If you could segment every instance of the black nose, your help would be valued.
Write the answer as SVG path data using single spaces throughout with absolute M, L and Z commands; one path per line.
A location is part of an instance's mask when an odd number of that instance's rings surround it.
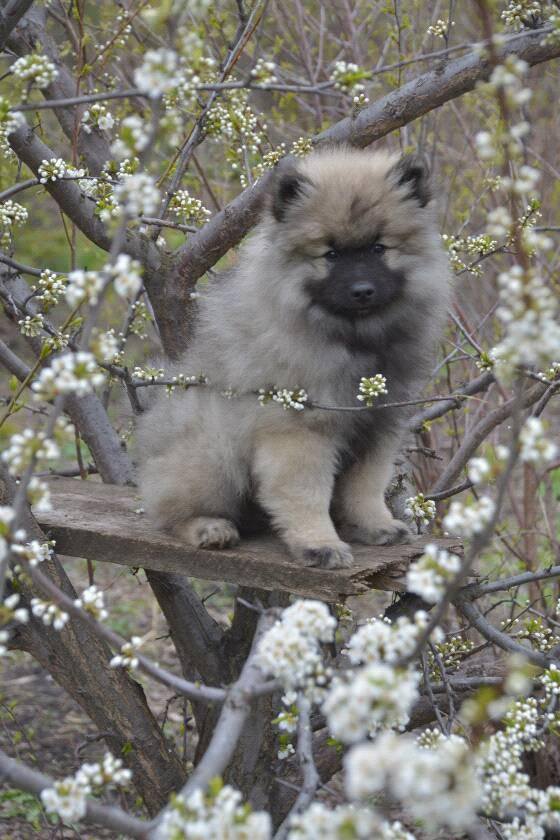
M 360 281 L 353 284 L 350 291 L 351 296 L 353 301 L 358 304 L 367 304 L 372 303 L 375 295 L 375 290 L 373 284 L 367 281 Z

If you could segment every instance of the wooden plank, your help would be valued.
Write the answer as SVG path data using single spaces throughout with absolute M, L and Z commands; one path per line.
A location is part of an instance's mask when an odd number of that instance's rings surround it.
M 199 579 L 256 587 L 266 590 L 284 590 L 302 596 L 328 601 L 336 601 L 374 589 L 400 591 L 404 590 L 404 575 L 411 561 L 419 556 L 426 542 L 435 540 L 431 537 L 421 537 L 411 545 L 373 546 L 353 545 L 355 564 L 351 569 L 329 570 L 302 566 L 290 558 L 280 541 L 273 537 L 248 539 L 235 548 L 220 550 L 194 549 L 156 529 L 142 512 L 142 502 L 137 490 L 107 485 L 91 480 L 53 478 L 49 480 L 52 497 L 52 511 L 36 513 L 37 520 L 56 542 L 56 548 L 61 554 L 159 571 L 180 573 Z M 453 539 L 437 539 L 439 545 L 462 555 L 462 543 Z

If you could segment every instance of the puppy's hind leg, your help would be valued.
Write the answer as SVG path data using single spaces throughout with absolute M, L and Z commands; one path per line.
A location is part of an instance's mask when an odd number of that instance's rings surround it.
M 167 530 L 186 543 L 198 548 L 225 548 L 239 543 L 239 534 L 236 524 L 243 490 L 226 477 L 223 464 L 205 454 L 203 449 L 177 447 L 162 456 L 148 460 L 141 468 L 141 485 L 148 513 L 156 522 L 159 528 Z
M 332 443 L 325 437 L 305 429 L 296 429 L 283 433 L 262 433 L 257 437 L 252 466 L 257 485 L 258 500 L 271 516 L 274 524 L 294 557 L 306 565 L 332 568 L 349 567 L 352 563 L 352 555 L 349 546 L 339 539 L 329 513 L 334 481 L 336 455 Z

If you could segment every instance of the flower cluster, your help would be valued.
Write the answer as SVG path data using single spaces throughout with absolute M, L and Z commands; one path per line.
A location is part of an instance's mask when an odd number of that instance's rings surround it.
M 0 149 L 7 157 L 13 154 L 8 140 L 9 136 L 17 130 L 21 126 L 25 124 L 25 119 L 22 113 L 10 111 L 10 102 L 4 97 L 0 97 Z
M 1 241 L 4 246 L 10 245 L 11 228 L 17 225 L 22 226 L 28 219 L 28 213 L 27 209 L 18 203 L 9 199 L 0 205 L 0 223 Z
M 33 476 L 28 483 L 26 493 L 29 504 L 34 507 L 36 512 L 46 512 L 51 510 L 51 495 L 49 485 L 37 476 Z
M 118 364 L 122 359 L 120 355 L 121 351 L 118 339 L 113 328 L 106 331 L 99 331 L 94 329 L 90 343 L 90 347 L 97 360 L 109 363 Z
M 101 273 L 96 271 L 87 271 L 79 269 L 70 272 L 68 276 L 68 282 L 65 289 L 65 297 L 68 304 L 73 308 L 86 301 L 94 307 L 98 302 L 100 293 L 104 286 L 103 278 Z
M 179 837 L 185 840 L 197 840 L 202 837 L 215 838 L 228 838 L 228 840 L 244 840 L 249 837 L 253 840 L 270 840 L 272 828 L 269 815 L 264 812 L 252 812 L 249 806 L 243 804 L 241 794 L 229 786 L 221 786 L 215 781 L 211 786 L 210 792 L 206 795 L 199 789 L 186 798 L 181 796 L 174 797 L 165 812 L 155 831 L 155 840 L 174 840 Z
M 73 602 L 75 606 L 83 609 L 99 621 L 103 621 L 108 617 L 108 613 L 105 607 L 104 594 L 96 585 L 91 585 L 83 591 L 80 597 Z
M 327 720 L 330 733 L 339 741 L 349 744 L 362 740 L 382 728 L 404 728 L 408 721 L 411 706 L 418 697 L 419 674 L 411 669 L 398 668 L 381 662 L 373 662 L 346 676 L 338 676 L 334 678 L 322 708 Z
M 116 655 L 111 658 L 109 665 L 113 668 L 121 667 L 127 670 L 134 670 L 138 668 L 139 662 L 138 657 L 134 654 L 141 646 L 143 643 L 143 638 L 136 636 L 132 636 L 130 642 L 127 642 L 122 645 L 120 654 Z
M 452 502 L 448 512 L 443 520 L 444 527 L 449 531 L 459 536 L 466 537 L 470 537 L 482 531 L 491 520 L 494 514 L 495 508 L 494 502 L 491 498 L 483 496 L 477 501 L 473 501 L 470 505 L 457 501 Z
M 427 29 L 427 33 L 439 37 L 446 38 L 448 34 L 449 29 L 455 25 L 455 22 L 438 18 L 434 24 L 430 25 Z
M 414 649 L 419 633 L 423 631 L 428 621 L 428 614 L 423 611 L 417 611 L 412 620 L 402 616 L 395 622 L 391 622 L 388 618 L 378 619 L 372 618 L 362 625 L 352 636 L 348 642 L 344 651 L 353 665 L 383 662 L 391 664 L 406 656 Z
M 407 590 L 417 594 L 430 603 L 437 603 L 445 593 L 446 587 L 454 578 L 461 568 L 460 557 L 440 548 L 435 544 L 427 544 L 423 554 L 409 569 L 406 576 Z
M 174 195 L 170 204 L 170 210 L 180 217 L 182 221 L 203 224 L 211 214 L 210 211 L 205 208 L 200 200 L 191 196 L 187 190 L 178 190 Z
M 11 621 L 19 623 L 27 623 L 29 619 L 29 613 L 27 609 L 23 607 L 19 607 L 20 597 L 19 593 L 13 593 L 4 599 L 3 603 L 0 601 L 0 625 L 4 625 Z
M 70 617 L 68 613 L 63 610 L 56 604 L 35 597 L 31 599 L 30 605 L 32 614 L 36 617 L 41 619 L 44 625 L 49 626 L 53 626 L 55 630 L 62 630 L 68 622 Z
M 341 838 L 352 838 L 352 840 L 405 840 L 414 840 L 414 836 L 403 827 L 401 823 L 395 822 L 390 823 L 383 820 L 370 808 L 357 807 L 353 805 L 340 805 L 332 809 L 319 802 L 314 802 L 303 814 L 295 816 L 291 819 L 287 840 L 341 840 Z
M 166 48 L 162 48 L 155 50 L 147 50 L 144 55 L 142 65 L 134 71 L 134 83 L 144 94 L 151 98 L 158 98 L 167 91 L 176 86 L 180 80 L 178 72 L 178 57 L 176 52 Z
M 67 352 L 52 360 L 50 366 L 42 370 L 32 386 L 36 399 L 43 400 L 50 400 L 61 394 L 75 394 L 80 397 L 93 392 L 94 388 L 102 385 L 105 381 L 105 376 L 98 366 L 92 353 L 82 351 L 75 352 Z
M 436 506 L 434 501 L 425 498 L 424 493 L 418 493 L 417 495 L 406 499 L 404 511 L 406 516 L 414 520 L 417 526 L 426 525 L 436 516 Z
M 539 0 L 509 0 L 507 8 L 501 12 L 501 17 L 506 25 L 514 25 L 518 30 L 529 24 L 534 26 L 541 18 L 543 13 L 542 4 Z
M 451 266 L 456 273 L 467 272 L 475 276 L 482 276 L 482 268 L 477 264 L 478 260 L 495 250 L 498 243 L 491 237 L 500 235 L 488 224 L 488 234 L 484 234 L 461 237 L 454 235 L 442 234 L 443 245 L 448 249 Z M 460 254 L 472 257 L 473 261 L 469 263 L 462 258 Z
M 354 743 L 384 727 L 404 727 L 408 721 L 410 708 L 418 696 L 419 674 L 411 668 L 395 667 L 401 658 L 411 653 L 419 635 L 427 625 L 428 617 L 424 611 L 418 611 L 412 621 L 402 616 L 393 624 L 387 619 L 369 621 L 357 630 L 348 642 L 345 652 L 352 664 L 358 667 L 334 678 L 323 706 L 331 734 L 344 743 Z
M 296 388 L 292 390 L 288 389 L 280 389 L 275 386 L 271 389 L 259 389 L 258 400 L 261 406 L 263 406 L 271 401 L 277 402 L 285 409 L 292 409 L 298 411 L 302 411 L 308 401 L 308 393 L 303 389 Z
M 535 466 L 541 466 L 551 462 L 556 456 L 558 452 L 558 446 L 546 437 L 544 431 L 543 423 L 541 419 L 536 417 L 529 417 L 524 423 L 519 436 L 520 448 L 520 459 Z
M 261 85 L 266 85 L 271 84 L 277 81 L 277 78 L 275 74 L 276 69 L 276 65 L 274 62 L 268 61 L 260 57 L 251 71 L 251 77 L 254 82 Z
M 365 88 L 363 81 L 371 78 L 371 74 L 367 71 L 360 69 L 358 65 L 354 63 L 339 60 L 335 64 L 330 77 L 334 84 L 335 88 L 344 92 L 352 96 L 358 96 L 364 92 Z
M 38 176 L 41 184 L 45 184 L 49 182 L 55 182 L 63 178 L 67 175 L 67 166 L 65 161 L 61 158 L 53 158 L 47 159 L 43 159 L 38 168 Z
M 11 72 L 19 78 L 30 83 L 34 84 L 41 89 L 45 88 L 58 77 L 58 71 L 53 61 L 45 55 L 39 54 L 28 54 L 17 59 L 11 66 Z
M 373 406 L 374 399 L 379 396 L 388 393 L 386 386 L 386 378 L 381 374 L 377 374 L 372 377 L 361 377 L 359 385 L 359 394 L 357 395 L 357 399 L 369 407 Z
M 102 131 L 108 131 L 114 126 L 115 121 L 111 113 L 106 106 L 100 103 L 94 103 L 82 115 L 81 123 L 84 131 L 89 134 L 95 129 Z
M 486 458 L 480 457 L 469 459 L 467 466 L 467 474 L 470 481 L 474 484 L 478 484 L 488 477 L 490 470 L 490 465 Z
M 504 324 L 505 334 L 501 341 L 490 351 L 490 356 L 507 373 L 513 366 L 520 365 L 546 364 L 560 355 L 560 324 L 558 320 L 558 308 L 556 299 L 541 277 L 532 270 L 525 271 L 520 265 L 514 265 L 509 270 L 499 274 L 500 305 L 496 312 L 497 317 Z
M 107 265 L 104 270 L 113 281 L 114 287 L 116 292 L 120 297 L 132 299 L 137 296 L 142 286 L 141 271 L 141 264 L 136 260 L 131 258 L 129 255 L 121 253 L 117 257 L 115 261 L 112 265 Z
M 22 335 L 30 337 L 35 337 L 39 335 L 43 329 L 44 325 L 43 315 L 39 314 L 31 316 L 26 316 L 18 321 L 18 324 Z
M 347 793 L 351 799 L 362 799 L 386 791 L 398 801 L 403 802 L 414 818 L 420 820 L 430 828 L 447 827 L 454 831 L 460 831 L 472 824 L 481 800 L 481 791 L 467 743 L 457 736 L 437 738 L 431 749 L 416 744 L 413 739 L 387 732 L 382 734 L 372 743 L 366 743 L 354 746 L 345 759 L 345 781 Z
M 35 300 L 40 301 L 44 310 L 46 311 L 58 303 L 65 291 L 67 283 L 67 279 L 62 275 L 54 272 L 48 269 L 42 271 L 38 280 L 31 288 L 35 295 Z
M 25 559 L 30 566 L 34 567 L 47 560 L 52 556 L 52 548 L 54 545 L 54 541 L 48 541 L 41 543 L 37 540 L 33 540 L 25 544 L 12 544 L 12 550 L 14 554 Z
M 46 438 L 45 433 L 40 431 L 36 432 L 28 427 L 21 432 L 11 436 L 8 446 L 1 455 L 2 459 L 8 466 L 10 473 L 16 476 L 22 473 L 33 460 L 50 460 L 60 457 L 59 449 L 53 440 Z
M 146 173 L 140 172 L 126 177 L 114 188 L 114 198 L 117 203 L 128 216 L 133 217 L 141 215 L 151 215 L 158 210 L 160 199 L 160 193 L 152 177 Z
M 111 151 L 117 160 L 127 159 L 131 154 L 137 154 L 147 147 L 150 139 L 150 135 L 149 130 L 144 120 L 138 114 L 133 114 L 123 119 L 120 124 L 119 137 L 111 146 Z
M 75 776 L 76 781 L 88 792 L 97 789 L 106 788 L 110 786 L 124 786 L 128 784 L 132 777 L 132 772 L 128 769 L 123 767 L 123 763 L 121 759 L 115 758 L 110 752 L 106 752 L 101 762 L 89 763 L 84 763 L 77 772 Z
M 69 777 L 55 782 L 51 788 L 44 789 L 41 793 L 41 800 L 47 813 L 56 814 L 64 823 L 73 823 L 78 821 L 86 815 L 87 803 L 86 797 L 95 789 L 102 789 L 113 785 L 120 786 L 128 784 L 132 776 L 131 771 L 122 767 L 122 761 L 116 758 L 110 753 L 106 753 L 102 762 L 89 764 L 84 763 L 73 777 Z
M 283 686 L 290 690 L 302 687 L 321 671 L 322 661 L 320 643 L 332 641 L 336 625 L 336 621 L 330 614 L 326 605 L 320 602 L 307 600 L 299 600 L 283 611 L 281 618 L 268 630 L 259 643 L 256 661 L 262 670 L 279 679 Z

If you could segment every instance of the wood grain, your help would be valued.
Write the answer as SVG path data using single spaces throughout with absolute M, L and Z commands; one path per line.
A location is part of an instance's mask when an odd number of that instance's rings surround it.
M 382 546 L 353 545 L 355 564 L 351 569 L 330 570 L 304 567 L 290 558 L 281 542 L 272 536 L 245 540 L 235 548 L 220 550 L 194 549 L 156 529 L 142 512 L 142 501 L 136 489 L 104 484 L 91 480 L 53 478 L 49 480 L 52 498 L 52 511 L 36 512 L 36 518 L 42 527 L 56 543 L 57 553 L 152 570 L 177 573 L 200 579 L 260 588 L 268 591 L 283 590 L 302 596 L 333 602 L 374 589 L 404 591 L 404 576 L 411 561 L 420 556 L 427 541 L 434 542 L 460 555 L 463 549 L 460 541 L 448 538 L 435 540 L 430 536 L 423 536 L 410 545 Z

